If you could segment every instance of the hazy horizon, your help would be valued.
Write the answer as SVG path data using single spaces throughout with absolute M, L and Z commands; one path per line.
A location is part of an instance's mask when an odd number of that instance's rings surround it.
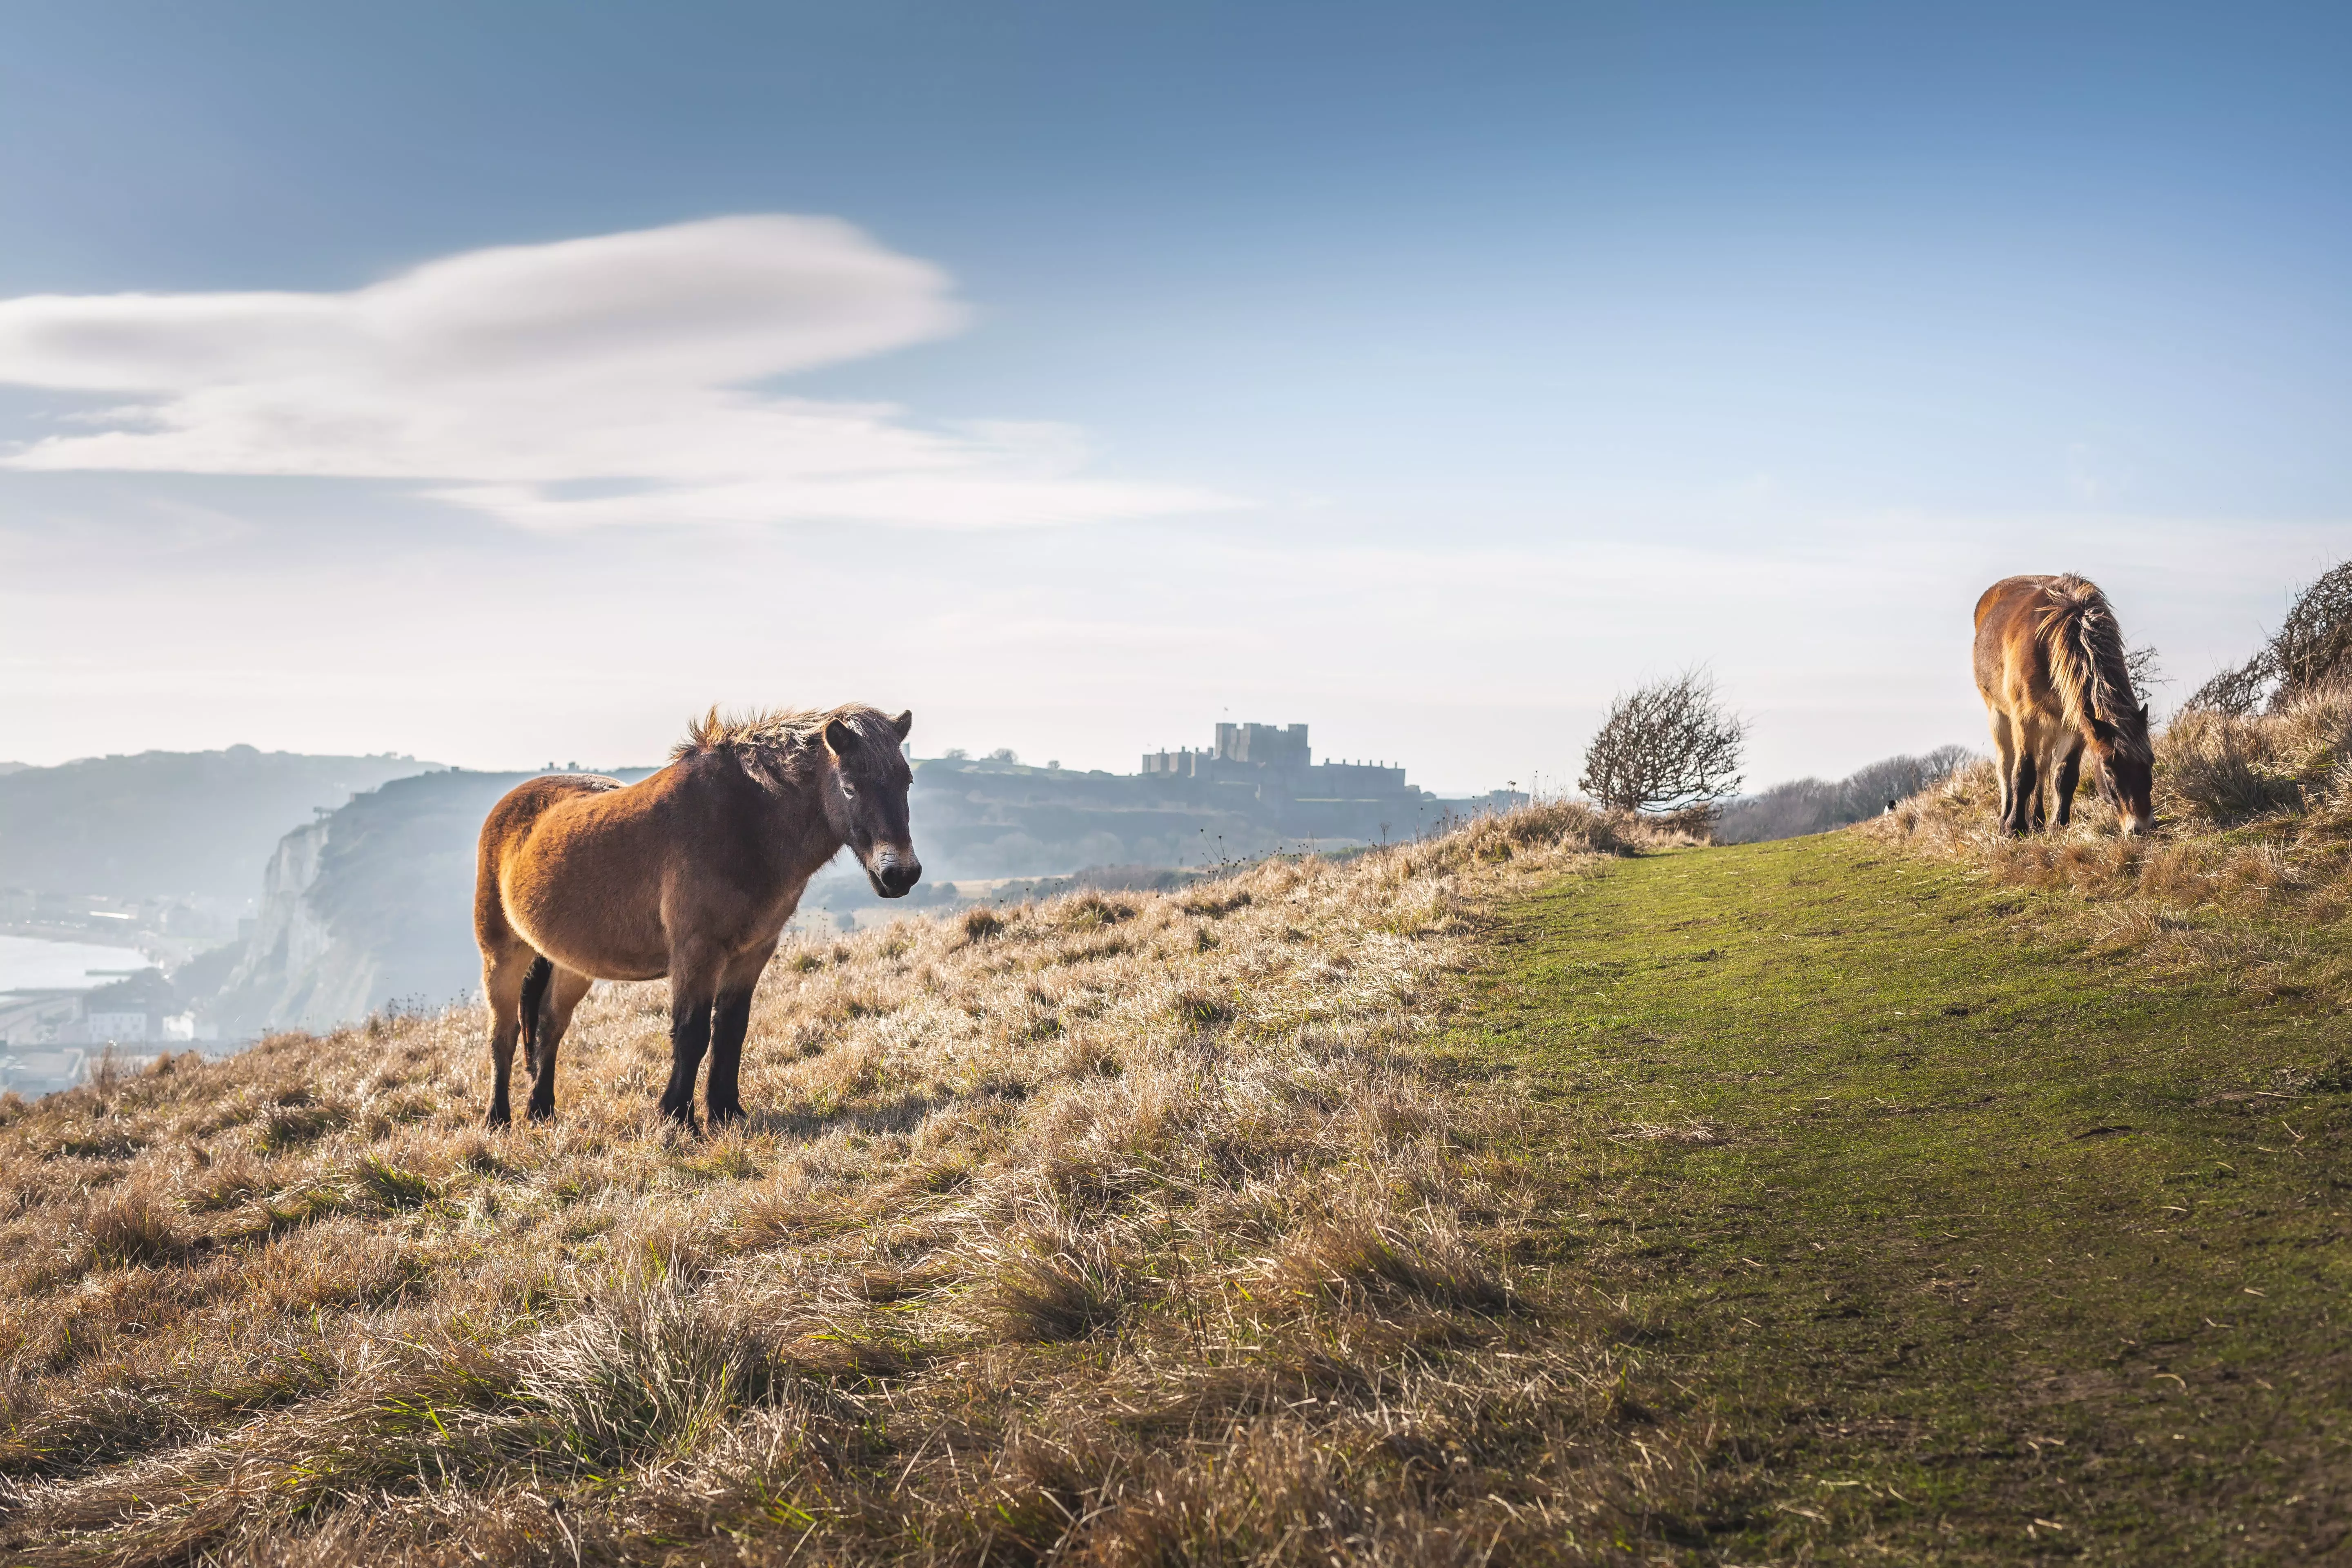
M 2292 589 L 2352 552 L 2352 301 L 2343 289 L 2352 26 L 2307 7 L 1994 9 L 1641 7 L 1217 6 L 1120 14 L 1053 4 L 986 18 L 958 7 L 419 5 L 377 16 L 262 4 L 211 16 L 126 4 L 22 12 L 0 87 L 0 756 L 37 764 L 143 749 L 398 752 L 488 770 L 656 759 L 704 706 L 872 702 L 916 710 L 916 751 L 993 750 L 1126 773 L 1143 751 L 1202 743 L 1219 719 L 1310 723 L 1318 756 L 1391 759 L 1444 795 L 1574 776 L 1584 741 L 1613 691 L 1698 661 L 1752 721 L 1751 787 L 1983 735 L 1966 661 L 1970 605 L 1997 576 L 2074 569 L 2108 588 L 2130 640 L 2159 648 L 2172 704 L 2277 622 Z

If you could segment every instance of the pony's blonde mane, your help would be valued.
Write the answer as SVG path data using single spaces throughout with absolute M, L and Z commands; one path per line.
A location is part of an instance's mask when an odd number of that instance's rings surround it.
M 701 754 L 724 753 L 731 756 L 748 775 L 769 789 L 798 788 L 814 775 L 826 725 L 837 719 L 856 727 L 865 708 L 851 704 L 830 710 L 770 709 L 728 713 L 715 706 L 689 723 L 687 734 L 671 751 L 673 762 Z
M 2118 623 L 2101 589 L 2071 572 L 2051 579 L 2042 588 L 2043 599 L 2034 627 L 2046 650 L 2048 666 L 2066 722 L 2127 759 L 2147 763 L 2153 755 L 2145 721 L 2134 692 Z
M 823 749 L 823 738 L 829 724 L 840 721 L 870 742 L 896 750 L 899 740 L 890 719 L 868 704 L 854 702 L 825 710 L 778 708 L 728 713 L 714 706 L 689 723 L 686 736 L 670 751 L 673 763 L 703 753 L 730 753 L 751 774 L 773 785 L 797 784 L 806 778 Z
M 672 748 L 671 758 L 678 761 L 695 753 L 731 749 L 747 749 L 788 753 L 804 750 L 832 719 L 847 717 L 854 710 L 765 709 L 729 714 L 714 705 L 703 715 L 690 721 L 685 737 Z

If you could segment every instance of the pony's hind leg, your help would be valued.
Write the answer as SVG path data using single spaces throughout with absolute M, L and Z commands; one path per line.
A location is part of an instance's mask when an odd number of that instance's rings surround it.
M 536 1010 L 534 1047 L 530 1061 L 534 1082 L 526 1114 L 532 1121 L 551 1119 L 555 1110 L 554 1090 L 559 1047 L 576 1007 L 593 984 L 590 977 L 567 969 L 551 966 L 543 1006 Z M 535 998 L 527 985 L 524 1005 L 528 1013 Z
M 2026 730 L 2027 744 L 2021 749 L 2031 763 L 2031 775 L 2024 790 L 2025 800 L 2020 813 L 2021 831 L 2042 832 L 2047 827 L 2049 816 L 2055 810 L 2054 779 L 2065 750 L 2065 737 L 2053 733 L 2046 723 L 2036 723 Z
M 1997 820 L 2006 831 L 2010 826 L 2012 811 L 2011 784 L 2017 747 L 2013 727 L 2006 713 L 1995 709 L 1990 712 L 1990 726 L 1995 752 L 1998 789 Z
M 2021 744 L 2017 751 L 2009 787 L 2010 806 L 2004 825 L 2009 833 L 2025 835 L 2039 824 L 2040 813 L 2037 760 L 2032 750 Z
M 528 973 L 538 955 L 520 946 L 485 953 L 483 990 L 488 1015 L 494 1086 L 486 1121 L 493 1128 L 504 1128 L 511 1123 L 509 1091 L 513 1054 L 522 1023 L 522 999 Z

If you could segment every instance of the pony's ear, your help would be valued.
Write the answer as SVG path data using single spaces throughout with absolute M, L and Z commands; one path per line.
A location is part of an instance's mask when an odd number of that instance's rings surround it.
M 824 739 L 829 752 L 837 758 L 853 747 L 856 739 L 856 731 L 843 721 L 835 719 L 829 721 L 824 731 Z
M 892 725 L 901 742 L 905 741 L 911 731 L 912 714 L 909 709 L 903 711 L 891 721 Z
M 2137 709 L 2137 718 L 2142 727 L 2146 726 L 2149 720 L 2149 705 L 2142 702 Z

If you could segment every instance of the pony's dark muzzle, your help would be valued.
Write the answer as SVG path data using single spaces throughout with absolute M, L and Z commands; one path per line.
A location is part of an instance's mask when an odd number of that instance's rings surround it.
M 922 870 L 919 861 L 912 859 L 898 859 L 894 857 L 879 860 L 869 868 L 870 879 L 877 893 L 882 897 L 894 899 L 906 896 L 920 880 Z

